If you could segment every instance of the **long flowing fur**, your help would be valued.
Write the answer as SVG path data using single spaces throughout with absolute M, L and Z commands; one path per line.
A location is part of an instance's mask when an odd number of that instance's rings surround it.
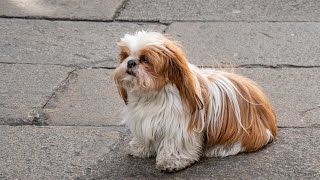
M 127 105 L 124 114 L 124 121 L 131 130 L 133 138 L 130 144 L 132 156 L 141 157 L 157 157 L 157 169 L 168 171 L 180 170 L 199 160 L 201 156 L 212 157 L 234 155 L 240 152 L 248 152 L 255 151 L 272 141 L 277 136 L 276 118 L 269 101 L 257 84 L 247 78 L 231 73 L 209 69 L 200 69 L 188 62 L 179 46 L 159 33 L 141 31 L 133 35 L 126 35 L 119 44 L 120 50 L 120 64 L 114 73 L 114 78 L 120 94 Z M 134 60 L 137 65 L 129 70 L 134 74 L 126 74 L 128 60 Z M 140 59 L 149 60 L 145 62 Z
M 240 144 L 239 152 L 248 152 L 257 150 L 266 144 L 272 141 L 277 134 L 275 113 L 274 113 L 268 100 L 256 83 L 251 80 L 235 74 L 222 71 L 218 71 L 210 69 L 201 70 L 194 66 L 190 65 L 195 75 L 203 85 L 200 87 L 205 94 L 202 101 L 206 102 L 206 110 L 204 116 L 197 116 L 200 117 L 204 117 L 204 119 L 195 119 L 188 124 L 194 129 L 201 127 L 200 131 L 205 131 L 206 133 L 207 142 L 206 143 L 207 147 L 222 146 L 227 149 L 233 146 L 237 146 Z M 204 112 L 198 111 L 196 112 L 200 114 Z M 210 157 L 210 152 L 206 152 Z M 224 156 L 222 153 L 220 156 Z

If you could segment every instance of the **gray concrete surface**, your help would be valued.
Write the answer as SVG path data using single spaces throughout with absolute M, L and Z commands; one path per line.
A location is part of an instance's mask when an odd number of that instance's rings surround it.
M 275 66 L 281 64 L 303 66 L 320 66 L 320 33 L 320 23 L 303 23 L 299 22 L 291 23 L 279 23 L 275 22 L 271 23 L 258 23 L 236 22 L 222 22 L 214 23 L 203 22 L 199 23 L 173 23 L 166 32 L 170 35 L 179 40 L 186 49 L 186 53 L 190 61 L 198 65 L 202 65 L 211 66 L 219 63 L 236 65 L 251 64 L 256 64 L 271 65 Z
M 116 125 L 120 125 L 121 119 L 121 113 L 125 104 L 119 96 L 116 87 L 112 78 L 112 70 L 94 69 L 89 70 L 79 70 L 74 72 L 66 86 L 62 87 L 56 92 L 54 97 L 50 100 L 44 109 L 44 113 L 46 114 L 48 119 L 45 119 L 43 123 L 51 125 L 66 125 L 97 126 Z
M 319 152 L 320 142 L 318 138 L 320 135 L 320 129 L 280 129 L 278 141 L 257 152 L 248 154 L 242 154 L 225 158 L 218 158 L 202 159 L 200 162 L 185 170 L 177 173 L 164 173 L 155 169 L 155 159 L 144 159 L 134 158 L 127 155 L 128 149 L 127 145 L 130 138 L 127 131 L 121 128 L 99 127 L 34 127 L 28 126 L 20 127 L 0 126 L 1 144 L 0 149 L 1 154 L 0 158 L 5 159 L 5 161 L 0 161 L 0 178 L 5 179 L 13 179 L 17 178 L 26 179 L 119 179 L 156 179 L 160 178 L 175 179 L 254 179 L 314 179 L 320 176 Z
M 156 1 L 136 0 L 105 1 L 99 0 L 63 1 L 51 0 L 1 0 L 0 5 L 0 179 L 200 179 L 320 179 L 320 143 L 319 139 L 320 133 L 320 85 L 318 81 L 320 74 L 319 44 L 320 40 L 320 1 L 294 0 L 279 1 L 275 0 L 264 1 L 236 0 L 173 1 L 165 0 Z M 118 94 L 110 76 L 117 63 L 117 53 L 116 42 L 126 33 L 132 33 L 142 29 L 146 29 L 169 33 L 174 38 L 182 42 L 186 49 L 190 61 L 200 66 L 233 66 L 235 71 L 254 79 L 262 86 L 273 104 L 279 120 L 279 135 L 276 142 L 257 152 L 224 158 L 203 159 L 192 167 L 177 173 L 163 173 L 155 169 L 155 159 L 141 159 L 128 156 L 128 145 L 131 135 L 125 126 L 119 125 L 121 112 L 124 105 Z
M 101 161 L 117 146 L 121 137 L 120 133 L 112 128 L 70 127 L 43 127 L 21 126 L 16 127 L 2 126 L 0 128 L 0 153 L 0 179 L 74 179 L 80 176 L 90 175 L 92 166 Z
M 208 0 L 198 0 L 194 1 L 186 0 L 175 1 L 161 0 L 130 0 L 127 6 L 121 13 L 118 19 L 127 20 L 170 21 L 195 21 L 199 20 L 206 21 L 320 21 L 320 2 L 316 0 L 301 0 L 297 1 L 289 0 L 284 0 L 280 1 L 276 0 L 270 0 L 266 1 L 262 0 L 253 1 L 249 0 L 220 0 L 216 1 Z
M 278 140 L 273 144 L 261 150 L 254 153 L 242 154 L 225 158 L 215 158 L 203 159 L 198 163 L 191 167 L 183 171 L 176 173 L 162 173 L 155 169 L 155 159 L 142 159 L 126 156 L 127 143 L 130 138 L 125 138 L 123 143 L 118 143 L 123 146 L 116 147 L 116 158 L 111 155 L 91 169 L 95 172 L 89 177 L 94 177 L 97 179 L 115 179 L 119 178 L 138 179 L 158 179 L 162 178 L 167 179 L 317 179 L 320 175 L 320 170 L 319 161 L 320 155 L 318 150 L 320 143 L 317 139 L 320 133 L 319 129 L 280 129 Z
M 83 0 L 79 1 L 59 0 L 52 0 L 48 1 L 44 0 L 0 0 L 0 16 L 17 17 L 35 17 L 39 18 L 60 19 L 74 19 L 79 20 L 83 19 L 90 20 L 97 20 L 101 21 L 112 20 L 117 9 L 121 7 L 123 0 L 116 0 L 118 1 L 110 0 Z
M 5 64 L 1 64 L 0 67 L 0 114 L 0 124 L 32 124 L 32 122 L 38 115 L 38 109 L 45 105 L 46 101 L 48 101 L 53 91 L 68 75 L 68 72 L 72 69 L 63 67 L 55 66 L 29 65 L 21 65 Z
M 314 68 L 310 69 L 302 68 L 295 69 L 290 68 L 276 69 L 255 69 L 236 69 L 235 71 L 248 77 L 254 80 L 263 87 L 264 90 L 269 97 L 273 105 L 277 115 L 278 121 L 278 125 L 281 127 L 320 127 L 320 98 L 320 86 L 319 82 L 320 76 L 320 68 Z
M 131 33 L 143 29 L 148 29 L 161 32 L 166 27 L 162 25 L 127 23 L 105 23 L 83 22 L 57 21 L 8 19 L 7 19 L 0 19 L 0 31 L 2 43 L 1 42 L 0 49 L 1 52 L 0 57 L 0 62 L 21 63 L 46 64 L 54 64 L 66 66 L 91 67 L 99 66 L 108 66 L 114 67 L 118 62 L 118 54 L 116 44 L 125 33 Z
M 199 65 L 212 66 L 220 63 L 237 65 L 250 64 L 277 65 L 282 64 L 302 66 L 320 66 L 319 51 L 318 53 L 320 37 L 319 33 L 320 29 L 320 23 L 204 23 L 172 23 L 167 31 L 169 35 L 180 41 L 185 48 L 187 56 L 192 63 Z M 117 64 L 117 57 L 118 49 L 114 46 L 125 33 L 132 33 L 138 30 L 147 29 L 161 32 L 165 29 L 165 25 L 126 23 L 103 23 L 81 22 L 44 21 L 34 20 L 14 20 L 0 19 L 0 30 L 3 34 L 4 43 L 0 46 L 0 50 L 4 52 L 0 57 L 2 62 L 19 63 L 27 63 L 54 64 L 66 66 L 91 67 L 115 67 Z M 18 38 L 14 34 L 21 34 Z

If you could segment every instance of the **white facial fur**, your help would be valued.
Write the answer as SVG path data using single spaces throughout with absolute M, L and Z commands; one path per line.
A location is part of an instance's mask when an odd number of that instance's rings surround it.
M 129 49 L 131 53 L 137 52 L 138 50 L 143 48 L 144 47 L 154 45 L 159 46 L 163 45 L 164 36 L 162 34 L 155 32 L 138 31 L 133 35 L 126 34 L 121 40 L 120 45 L 126 45 Z
M 114 74 L 117 76 L 122 76 L 122 79 L 118 78 L 121 81 L 117 83 L 123 83 L 123 86 L 127 86 L 130 87 L 130 91 L 146 91 L 150 90 L 150 87 L 153 87 L 156 78 L 145 70 L 146 69 L 141 66 L 141 62 L 138 62 L 138 58 L 139 51 L 145 47 L 150 46 L 158 46 L 164 49 L 164 42 L 165 38 L 161 33 L 140 31 L 132 35 L 127 34 L 121 39 L 122 40 L 118 43 L 119 47 L 124 47 L 129 50 L 128 52 L 128 57 L 126 57 L 116 70 Z M 129 74 L 125 73 L 127 69 L 127 65 L 129 60 L 134 60 L 138 65 L 133 68 L 134 76 Z

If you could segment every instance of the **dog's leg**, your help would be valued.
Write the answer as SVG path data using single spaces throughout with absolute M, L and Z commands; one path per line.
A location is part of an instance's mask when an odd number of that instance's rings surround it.
M 147 143 L 143 141 L 139 140 L 139 139 L 134 137 L 130 142 L 129 144 L 130 146 L 130 151 L 129 155 L 131 155 L 135 157 L 148 158 L 154 157 L 156 156 L 156 152 L 152 144 L 153 143 Z
M 170 172 L 181 170 L 191 165 L 200 159 L 200 158 L 202 151 L 202 140 L 201 136 L 197 135 L 198 136 L 188 137 L 190 139 L 174 137 L 166 139 L 166 138 L 162 141 L 159 147 L 157 156 L 156 161 L 156 166 L 158 170 Z

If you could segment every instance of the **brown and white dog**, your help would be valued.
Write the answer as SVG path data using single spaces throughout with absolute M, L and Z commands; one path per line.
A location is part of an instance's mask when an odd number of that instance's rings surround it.
M 118 44 L 120 51 L 120 64 L 114 72 L 114 78 L 120 94 L 127 106 L 124 115 L 124 121 L 131 130 L 133 138 L 130 143 L 131 155 L 138 157 L 156 157 L 156 168 L 165 171 L 175 171 L 180 170 L 198 161 L 202 156 L 211 157 L 223 157 L 240 153 L 255 151 L 272 141 L 277 136 L 276 118 L 268 99 L 257 85 L 252 81 L 244 77 L 235 74 L 213 69 L 201 69 L 189 63 L 179 45 L 175 42 L 170 40 L 160 33 L 140 31 L 132 35 L 126 34 Z

